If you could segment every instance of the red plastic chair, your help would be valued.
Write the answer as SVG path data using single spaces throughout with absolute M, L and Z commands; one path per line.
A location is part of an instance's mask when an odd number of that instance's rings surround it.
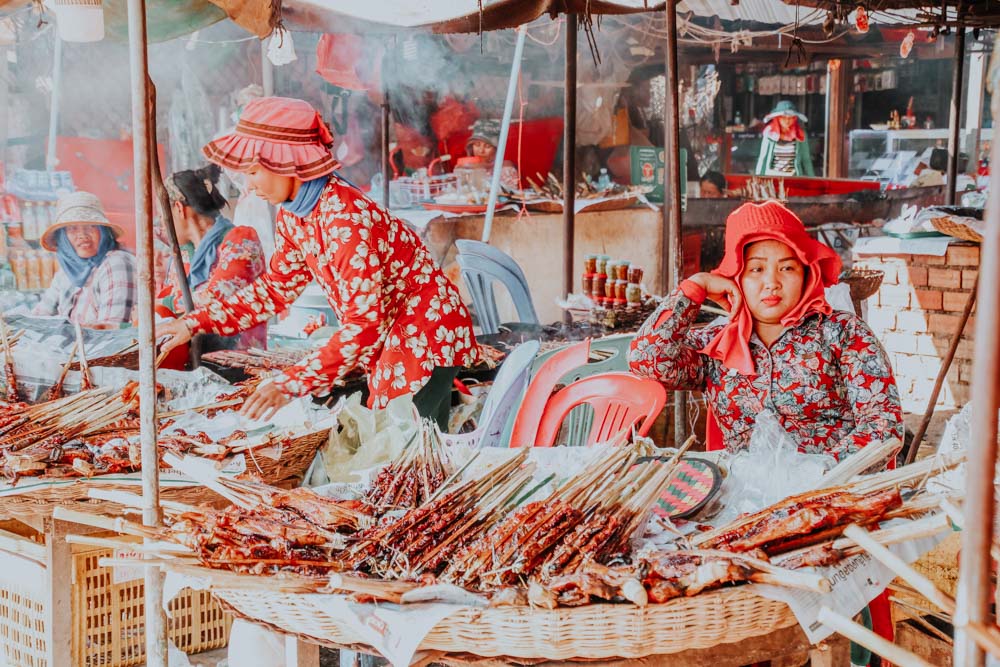
M 617 434 L 634 426 L 639 436 L 648 433 L 666 401 L 666 390 L 658 381 L 625 373 L 607 373 L 584 378 L 560 390 L 547 401 L 534 442 L 534 446 L 548 447 L 553 445 L 565 418 L 573 408 L 587 403 L 595 410 L 592 425 L 585 442 L 576 444 L 590 445 L 607 441 Z
M 531 446 L 535 444 L 538 428 L 550 397 L 559 380 L 570 371 L 587 363 L 589 356 L 590 341 L 587 339 L 575 345 L 569 346 L 557 352 L 540 367 L 531 380 L 523 398 L 512 428 L 510 442 L 512 447 Z

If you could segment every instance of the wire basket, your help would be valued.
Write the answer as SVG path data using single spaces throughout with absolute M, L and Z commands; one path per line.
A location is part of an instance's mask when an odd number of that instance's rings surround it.
M 408 193 L 414 201 L 429 201 L 447 192 L 456 190 L 458 185 L 458 178 L 453 174 L 444 174 L 420 179 L 409 177 L 403 177 L 393 180 L 392 184 L 397 184 L 400 189 Z
M 937 231 L 946 235 L 977 243 L 981 243 L 984 239 L 979 233 L 967 225 L 960 222 L 949 216 L 936 217 L 931 219 L 932 224 Z
M 855 268 L 842 276 L 840 282 L 845 283 L 849 285 L 851 298 L 856 304 L 870 297 L 876 293 L 881 285 L 884 277 L 884 271 L 873 269 Z

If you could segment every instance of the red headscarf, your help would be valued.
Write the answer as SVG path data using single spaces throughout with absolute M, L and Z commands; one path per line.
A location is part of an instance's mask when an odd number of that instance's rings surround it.
M 747 203 L 736 209 L 727 220 L 725 236 L 725 254 L 720 266 L 712 272 L 731 279 L 739 285 L 744 263 L 744 251 L 747 245 L 761 240 L 776 240 L 788 245 L 808 270 L 799 303 L 781 318 L 781 325 L 792 326 L 813 313 L 829 314 L 832 310 L 825 297 L 824 288 L 838 282 L 841 266 L 841 259 L 832 249 L 809 236 L 801 220 L 786 207 L 773 200 L 760 203 Z M 753 319 L 744 299 L 739 309 L 731 315 L 730 321 L 702 351 L 744 375 L 754 375 L 755 370 L 748 343 L 753 332 Z

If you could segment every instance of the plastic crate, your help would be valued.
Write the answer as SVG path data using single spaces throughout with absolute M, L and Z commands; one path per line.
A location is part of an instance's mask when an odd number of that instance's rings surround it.
M 72 667 L 127 667 L 145 664 L 144 580 L 115 575 L 114 569 L 98 566 L 99 559 L 115 555 L 108 549 L 73 544 L 72 553 L 71 592 L 72 622 Z M 46 655 L 47 643 L 44 602 L 50 573 L 46 564 L 0 549 L 0 663 L 28 667 L 63 667 L 48 665 Z M 168 609 L 169 639 L 181 650 L 191 654 L 227 646 L 232 619 L 208 592 L 184 589 L 170 603 Z M 39 535 L 17 530 L 26 541 L 39 542 Z M 5 522 L 1 527 L 11 535 L 11 526 Z

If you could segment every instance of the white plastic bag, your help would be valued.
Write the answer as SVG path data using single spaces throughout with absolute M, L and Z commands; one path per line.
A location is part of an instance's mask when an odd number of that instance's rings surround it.
M 244 667 L 283 667 L 286 663 L 283 636 L 237 618 L 232 625 L 227 656 L 229 665 Z
M 712 521 L 714 525 L 723 525 L 743 514 L 755 512 L 787 497 L 816 487 L 824 473 L 835 465 L 835 459 L 825 454 L 803 454 L 798 451 L 798 444 L 783 427 L 775 414 L 766 409 L 758 414 L 748 447 L 733 454 L 722 463 L 729 469 L 718 502 L 723 509 Z

